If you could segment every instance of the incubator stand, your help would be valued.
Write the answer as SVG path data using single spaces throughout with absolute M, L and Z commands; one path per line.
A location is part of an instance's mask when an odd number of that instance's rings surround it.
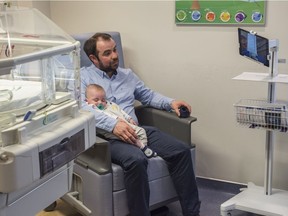
M 31 216 L 45 208 L 69 191 L 71 184 L 74 158 L 94 144 L 96 140 L 95 131 L 95 117 L 90 113 L 79 109 L 80 105 L 79 49 L 80 44 L 53 23 L 36 9 L 9 9 L 0 12 L 0 131 L 0 216 Z
M 265 166 L 264 187 L 257 186 L 252 183 L 248 183 L 248 187 L 238 194 L 222 204 L 221 205 L 221 216 L 229 216 L 233 215 L 233 210 L 235 209 L 267 216 L 288 216 L 288 191 L 281 190 L 272 188 L 272 178 L 274 137 L 276 131 L 281 132 L 287 132 L 288 125 L 287 104 L 288 103 L 276 102 L 276 83 L 281 83 L 288 84 L 288 75 L 278 74 L 278 40 L 270 40 L 269 43 L 271 60 L 270 73 L 255 73 L 245 72 L 234 78 L 236 80 L 252 81 L 268 83 L 268 96 L 266 101 L 256 100 L 241 100 L 235 104 L 236 116 L 237 122 L 243 126 L 246 126 L 250 128 L 265 129 L 266 131 L 265 160 Z

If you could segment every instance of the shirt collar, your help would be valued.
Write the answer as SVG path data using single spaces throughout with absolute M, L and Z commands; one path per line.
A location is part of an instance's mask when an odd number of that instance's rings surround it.
M 93 64 L 89 67 L 94 67 L 94 68 L 97 74 L 98 73 L 102 78 L 106 78 L 105 77 L 110 79 L 114 78 L 118 73 L 119 67 L 116 69 L 117 73 L 117 74 L 112 74 L 114 75 L 110 78 L 106 73 L 106 72 L 103 71 L 98 68 L 94 65 Z

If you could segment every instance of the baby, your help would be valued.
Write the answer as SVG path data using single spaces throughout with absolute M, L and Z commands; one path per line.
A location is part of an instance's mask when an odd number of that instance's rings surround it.
M 106 114 L 107 115 L 114 118 L 120 118 L 128 123 L 135 131 L 138 136 L 138 140 L 136 141 L 136 145 L 143 151 L 147 158 L 156 157 L 157 153 L 155 152 L 147 146 L 147 137 L 144 128 L 137 126 L 137 123 L 123 110 L 116 104 L 112 102 L 106 100 L 106 95 L 105 91 L 102 86 L 95 84 L 91 84 L 87 86 L 86 91 L 86 102 L 92 106 L 95 109 Z M 112 133 L 107 132 L 107 133 L 102 134 L 107 138 L 114 139 L 119 139 Z

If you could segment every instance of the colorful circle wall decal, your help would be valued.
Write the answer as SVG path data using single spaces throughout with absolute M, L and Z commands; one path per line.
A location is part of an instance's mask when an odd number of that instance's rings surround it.
M 245 13 L 240 11 L 241 12 L 237 12 L 235 15 L 235 20 L 238 24 L 239 23 L 243 22 L 246 18 L 246 14 Z
M 252 20 L 255 22 L 260 22 L 262 20 L 263 16 L 260 12 L 256 12 L 252 13 Z
M 191 15 L 191 19 L 194 21 L 196 21 L 200 20 L 201 16 L 201 14 L 198 10 L 194 10 Z
M 185 11 L 183 10 L 179 10 L 178 12 L 177 10 L 176 16 L 179 21 L 184 21 L 187 15 Z
M 210 11 L 206 13 L 206 20 L 210 22 L 213 22 L 215 20 L 216 16 L 216 14 L 212 11 Z
M 229 12 L 227 11 L 225 11 L 221 13 L 220 16 L 221 21 L 226 22 L 228 22 L 229 21 L 231 17 Z

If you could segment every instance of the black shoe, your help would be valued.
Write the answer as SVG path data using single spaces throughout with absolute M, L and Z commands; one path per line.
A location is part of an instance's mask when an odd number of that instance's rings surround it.
M 165 206 L 158 208 L 150 212 L 151 214 L 151 216 L 164 216 L 168 215 L 169 211 L 169 208 Z

